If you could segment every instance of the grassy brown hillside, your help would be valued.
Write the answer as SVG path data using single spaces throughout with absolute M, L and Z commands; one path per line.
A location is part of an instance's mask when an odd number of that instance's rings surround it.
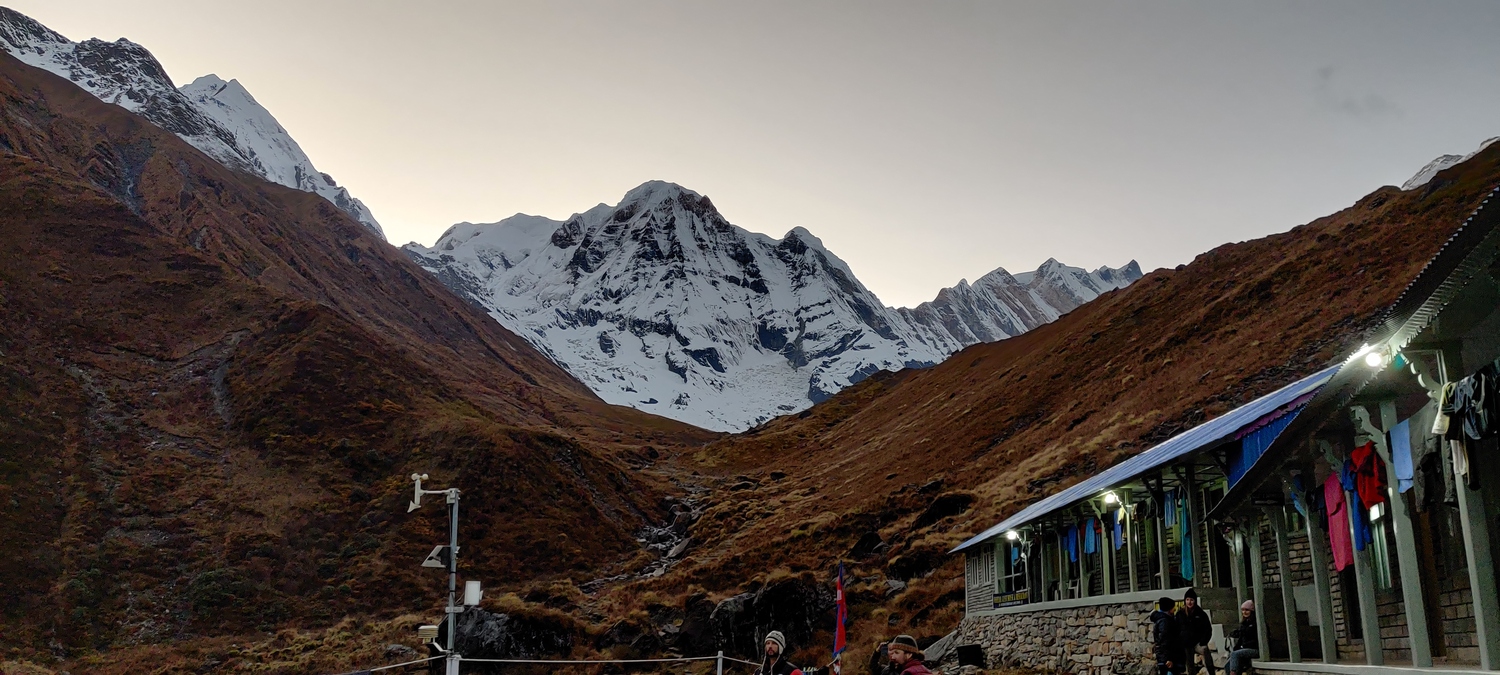
M 347 614 L 378 617 L 431 608 L 444 578 L 416 564 L 447 532 L 441 507 L 405 514 L 411 471 L 428 472 L 438 487 L 464 487 L 465 568 L 496 587 L 536 578 L 591 579 L 644 556 L 634 533 L 667 517 L 660 498 L 670 486 L 634 468 L 656 447 L 703 442 L 714 435 L 631 410 L 608 406 L 521 340 L 469 306 L 324 199 L 227 170 L 172 135 L 55 77 L 0 54 L 0 533 L 0 655 L 12 659 L 65 659 L 104 649 L 333 623 Z
M 691 558 L 654 582 L 620 590 L 623 595 L 698 587 L 727 596 L 745 580 L 810 569 L 823 576 L 840 557 L 857 569 L 858 637 L 867 640 L 901 631 L 939 635 L 953 628 L 961 612 L 962 564 L 944 552 L 1019 508 L 1190 427 L 1349 355 L 1406 284 L 1500 179 L 1500 147 L 1495 147 L 1412 193 L 1382 187 L 1346 210 L 1274 236 L 1218 247 L 1177 270 L 1157 270 L 1127 289 L 1107 294 L 1049 325 L 1009 340 L 970 347 L 931 369 L 878 375 L 799 415 L 785 417 L 676 458 L 682 467 L 716 477 L 719 482 L 693 532 Z M 884 578 L 912 581 L 910 588 L 888 598 Z

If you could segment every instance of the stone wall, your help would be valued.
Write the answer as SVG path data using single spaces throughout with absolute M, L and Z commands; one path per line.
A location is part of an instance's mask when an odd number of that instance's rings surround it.
M 1117 673 L 1125 675 L 1151 675 L 1156 671 L 1149 638 L 1151 602 L 1139 602 L 1044 610 L 1003 615 L 968 617 L 960 625 L 957 644 L 980 644 L 984 649 L 991 667 L 1014 664 L 1029 669 L 1090 675 Z

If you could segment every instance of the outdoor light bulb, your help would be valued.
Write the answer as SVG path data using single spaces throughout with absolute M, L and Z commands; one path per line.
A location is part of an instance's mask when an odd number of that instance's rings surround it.
M 1118 497 L 1113 493 L 1111 492 L 1104 495 L 1104 502 L 1108 504 L 1118 503 Z
M 1365 355 L 1364 360 L 1367 366 L 1374 368 L 1377 368 L 1381 366 L 1384 359 L 1382 353 L 1377 350 L 1373 350 Z
M 1019 533 L 1014 530 L 1010 530 L 1005 533 L 1006 538 L 1011 541 L 1019 541 L 1020 537 Z

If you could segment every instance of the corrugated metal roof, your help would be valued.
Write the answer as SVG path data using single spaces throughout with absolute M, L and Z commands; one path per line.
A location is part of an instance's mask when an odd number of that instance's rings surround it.
M 1052 512 L 1068 506 L 1233 435 L 1237 431 L 1281 407 L 1317 390 L 1337 372 L 1339 366 L 1332 366 L 1173 437 L 1098 474 L 1037 502 L 954 548 L 950 553 L 960 551 Z
M 1408 285 L 1387 312 L 1378 338 L 1371 341 L 1370 345 L 1385 345 L 1396 350 L 1403 349 L 1443 311 L 1479 273 L 1494 263 L 1500 250 L 1500 208 L 1487 208 L 1491 200 L 1500 197 L 1500 186 L 1488 192 L 1468 218 Z M 1287 444 L 1300 439 L 1328 421 L 1335 412 L 1344 408 L 1379 373 L 1350 358 L 1333 384 L 1319 392 L 1308 405 L 1307 414 L 1300 415 L 1249 469 L 1244 478 L 1228 490 L 1221 502 L 1209 511 L 1208 518 L 1215 518 L 1232 511 L 1248 500 L 1250 493 L 1281 465 L 1292 450 Z

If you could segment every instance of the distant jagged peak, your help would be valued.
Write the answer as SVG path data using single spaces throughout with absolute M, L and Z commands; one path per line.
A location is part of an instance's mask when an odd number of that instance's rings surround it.
M 1477 149 L 1465 155 L 1457 155 L 1447 154 L 1441 155 L 1424 166 L 1413 176 L 1400 186 L 1400 190 L 1407 191 L 1412 190 L 1427 184 L 1440 172 L 1466 161 L 1500 140 L 1500 136 L 1488 138 Z
M 204 75 L 178 90 L 160 62 L 143 46 L 122 37 L 112 42 L 93 38 L 75 43 L 24 14 L 0 6 L 0 47 L 25 63 L 69 80 L 104 102 L 116 105 L 142 116 L 159 127 L 174 134 L 224 165 L 291 188 L 318 194 L 383 238 L 383 231 L 367 207 L 325 173 L 317 170 L 304 152 L 268 110 L 261 106 L 241 83 L 214 75 Z
M 661 180 L 649 180 L 627 192 L 617 206 L 621 207 L 631 204 L 649 205 L 684 195 L 700 199 L 702 195 L 675 183 Z
M 70 40 L 28 16 L 6 7 L 0 6 L 0 38 L 17 47 L 38 46 L 34 43 L 64 45 L 72 44 Z
M 242 103 L 255 106 L 260 109 L 260 105 L 239 80 L 233 78 L 227 81 L 212 73 L 200 77 L 179 89 L 188 97 L 202 96 L 219 100 L 229 100 L 236 104 Z
M 1129 283 L 1113 272 L 1093 274 L 1049 259 L 1034 285 L 1023 284 L 1002 268 L 988 273 L 971 287 L 966 280 L 913 310 L 886 307 L 820 239 L 805 227 L 791 227 L 781 238 L 745 230 L 726 221 L 705 195 L 671 182 L 653 180 L 629 190 L 615 205 L 603 204 L 560 221 L 521 213 L 491 224 L 458 223 L 447 229 L 431 249 L 409 244 L 407 253 L 451 288 L 551 356 L 608 402 L 637 407 L 713 429 L 740 430 L 776 415 L 797 412 L 878 371 L 930 366 L 967 345 L 1012 337 L 1049 321 L 1104 293 Z

